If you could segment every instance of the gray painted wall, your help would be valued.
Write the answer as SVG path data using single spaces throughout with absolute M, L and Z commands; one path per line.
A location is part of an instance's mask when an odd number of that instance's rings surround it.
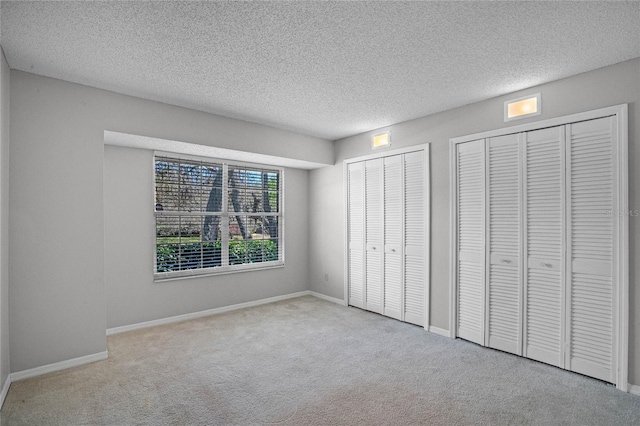
M 105 241 L 105 272 L 107 328 L 126 325 L 286 294 L 308 290 L 308 174 L 306 170 L 284 169 L 285 194 L 285 267 L 265 270 L 153 283 L 153 262 L 155 242 L 153 182 L 153 151 L 105 145 L 104 170 Z
M 11 368 L 14 372 L 103 351 L 106 347 L 107 312 L 110 327 L 307 289 L 342 299 L 344 292 L 344 245 L 343 160 L 370 153 L 370 133 L 332 142 L 42 77 L 14 70 L 11 74 L 11 154 L 9 198 L 9 243 Z M 105 261 L 115 273 L 115 262 L 127 271 L 126 265 L 112 257 L 117 240 L 105 239 L 105 227 L 117 225 L 115 205 L 104 206 L 104 198 L 114 197 L 118 183 L 110 179 L 126 164 L 138 164 L 151 155 L 145 151 L 102 146 L 104 129 L 332 164 L 335 147 L 335 165 L 310 172 L 293 171 L 287 174 L 287 181 L 297 181 L 292 190 L 303 199 L 288 198 L 287 203 L 307 204 L 286 228 L 308 231 L 308 249 L 296 246 L 308 260 L 309 287 L 286 281 L 305 276 L 305 265 L 295 271 L 275 270 L 237 274 L 232 278 L 186 280 L 189 289 L 207 300 L 202 303 L 177 282 L 151 285 L 148 281 L 135 290 L 138 300 L 158 288 L 157 298 L 138 312 L 122 296 L 130 289 L 120 282 L 106 289 L 117 277 L 105 273 Z M 517 123 L 536 121 L 629 102 L 630 209 L 639 209 L 640 191 L 635 165 L 640 158 L 637 130 L 640 123 L 640 58 L 498 98 L 391 126 L 394 148 L 431 143 L 431 238 L 432 254 L 431 325 L 448 330 L 449 242 L 449 170 L 448 147 L 450 138 L 503 127 L 502 101 L 538 91 L 542 92 L 543 114 Z M 640 384 L 640 291 L 636 291 L 636 265 L 640 260 L 638 218 L 630 217 L 630 383 Z M 151 180 L 150 172 L 137 183 L 127 190 L 127 198 Z M 243 277 L 270 283 L 262 288 L 246 284 Z M 2 149 L 6 149 L 6 114 L 2 114 Z M 0 92 L 2 109 L 8 100 Z M 3 94 L 7 78 L 2 76 Z M 288 245 L 287 262 L 292 255 Z
M 9 205 L 9 153 L 10 145 L 9 141 L 10 93 L 10 71 L 4 53 L 0 47 L 0 389 L 5 384 L 10 372 L 9 337 L 9 266 L 8 259 L 9 253 L 8 249 Z
M 572 114 L 629 102 L 629 180 L 630 184 L 629 209 L 640 209 L 640 193 L 639 174 L 635 165 L 640 163 L 640 150 L 637 130 L 640 125 L 640 58 L 486 101 L 391 126 L 392 149 L 424 143 L 431 143 L 431 324 L 442 329 L 449 329 L 449 159 L 449 138 Z M 310 265 L 310 290 L 342 299 L 344 295 L 344 231 L 343 160 L 371 153 L 370 138 L 375 131 L 335 141 L 336 166 L 312 171 L 310 175 L 311 212 L 310 259 L 320 259 Z M 640 226 L 638 217 L 630 217 L 630 383 L 640 384 L 640 291 L 636 286 L 640 261 Z M 542 115 L 505 124 L 503 120 L 503 101 L 538 92 L 542 94 Z M 329 281 L 324 280 L 324 273 L 329 273 Z
M 11 371 L 16 372 L 101 352 L 106 349 L 107 307 L 105 295 L 105 246 L 103 192 L 104 130 L 108 130 L 331 164 L 333 157 L 333 146 L 330 141 L 105 91 L 18 71 L 11 70 L 11 160 L 9 198 L 9 253 L 10 297 L 9 314 Z M 171 296 L 177 298 L 175 314 L 186 309 L 192 301 L 191 312 L 224 304 L 244 302 L 306 288 L 307 283 L 291 283 L 279 281 L 304 276 L 306 265 L 299 270 L 282 272 L 276 270 L 242 274 L 208 283 L 221 291 L 207 289 L 203 279 L 185 285 L 207 296 L 208 304 L 180 294 L 175 284 L 164 283 L 157 286 L 163 300 Z M 153 318 L 161 312 L 170 314 L 172 308 L 165 307 L 135 316 L 124 309 L 117 312 L 121 321 Z M 242 278 L 268 282 L 263 287 L 237 284 Z M 305 186 L 305 173 L 294 173 L 290 177 Z M 295 230 L 304 227 L 304 218 L 292 219 Z M 306 257 L 306 248 L 299 255 Z

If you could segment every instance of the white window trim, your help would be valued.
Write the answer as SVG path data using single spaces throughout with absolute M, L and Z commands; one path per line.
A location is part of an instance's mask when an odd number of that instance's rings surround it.
M 179 160 L 190 161 L 197 161 L 222 164 L 225 177 L 229 166 L 266 169 L 278 171 L 279 175 L 279 200 L 278 213 L 261 213 L 262 216 L 274 216 L 279 217 L 278 224 L 278 260 L 265 262 L 228 265 L 228 249 L 222 251 L 222 266 L 210 268 L 203 268 L 165 272 L 157 272 L 157 239 L 155 218 L 164 215 L 212 215 L 202 212 L 154 211 L 152 213 L 154 218 L 152 227 L 154 236 L 153 267 L 154 282 L 162 282 L 172 280 L 202 277 L 233 273 L 280 268 L 285 267 L 285 252 L 284 199 L 285 177 L 284 168 L 267 164 L 233 161 L 217 158 L 180 154 L 163 151 L 154 151 L 152 169 L 153 192 L 155 195 L 155 162 L 157 157 L 166 157 Z M 223 179 L 222 206 L 228 206 L 228 181 Z M 228 229 L 229 211 L 216 214 L 222 217 L 221 229 Z M 221 245 L 228 248 L 229 238 L 228 232 L 221 232 Z

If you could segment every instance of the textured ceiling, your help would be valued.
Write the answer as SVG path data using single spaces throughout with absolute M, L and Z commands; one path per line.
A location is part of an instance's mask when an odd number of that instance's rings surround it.
M 123 93 L 330 139 L 336 139 L 482 100 L 640 56 L 640 2 L 188 2 L 167 1 L 151 2 L 43 2 L 1 1 L 1 43 L 11 68 Z

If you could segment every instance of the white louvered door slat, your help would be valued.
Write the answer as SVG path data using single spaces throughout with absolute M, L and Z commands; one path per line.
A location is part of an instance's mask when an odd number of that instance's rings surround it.
M 615 352 L 613 304 L 614 290 L 613 282 L 614 246 L 615 212 L 617 201 L 614 194 L 619 193 L 614 177 L 616 173 L 615 165 L 616 139 L 614 117 L 609 117 L 567 125 L 568 150 L 567 155 L 570 159 L 569 183 L 570 193 L 570 211 L 568 215 L 571 224 L 569 241 L 570 263 L 567 312 L 569 346 L 566 361 L 568 369 L 610 382 L 615 382 L 616 360 Z
M 458 221 L 457 244 L 458 249 L 457 282 L 458 303 L 457 310 L 457 336 L 484 345 L 484 311 L 485 299 L 484 295 L 485 231 L 485 178 L 484 139 L 461 144 L 457 145 L 457 217 Z
M 402 154 L 384 158 L 384 269 L 384 315 L 397 319 L 402 321 L 402 304 L 404 283 L 403 283 L 402 260 L 402 231 L 403 225 L 402 204 L 403 200 L 402 163 Z
M 426 289 L 426 261 L 425 257 L 427 240 L 425 229 L 425 169 L 426 165 L 424 151 L 404 154 L 404 268 L 404 281 L 405 285 L 404 294 L 404 321 L 422 326 L 426 325 L 425 311 Z
M 520 243 L 520 152 L 517 133 L 488 139 L 487 144 L 489 204 L 487 210 L 489 218 L 489 247 L 488 302 L 487 345 L 494 348 L 521 355 L 521 314 Z
M 383 314 L 383 282 L 384 272 L 383 268 L 384 252 L 384 200 L 383 159 L 365 161 L 365 223 L 366 247 L 365 308 L 376 313 Z
M 428 248 L 427 207 L 427 159 L 426 150 L 422 147 L 414 151 L 407 150 L 394 154 L 347 163 L 347 213 L 348 259 L 347 272 L 349 305 L 375 312 L 403 321 L 422 326 L 427 326 L 428 265 L 425 260 Z
M 627 123 L 627 105 L 577 114 L 568 119 L 521 126 L 517 135 L 509 135 L 515 128 L 506 129 L 502 135 L 494 131 L 485 133 L 487 139 L 463 137 L 452 140 L 452 221 L 456 225 L 452 230 L 452 289 L 456 291 L 452 313 L 456 336 L 612 383 L 625 392 L 628 386 L 629 280 L 628 222 Z
M 524 341 L 523 356 L 557 366 L 563 366 L 563 317 L 564 259 L 563 254 L 564 228 L 563 224 L 564 212 L 564 127 L 560 126 L 525 133 L 525 153 L 524 176 L 525 182 L 526 240 L 525 251 L 527 261 L 524 286 L 525 292 L 523 327 Z
M 349 164 L 347 169 L 348 189 L 348 211 L 347 215 L 348 225 L 348 278 L 349 282 L 348 293 L 348 303 L 353 306 L 361 308 L 365 307 L 364 299 L 365 295 L 364 286 L 364 255 L 365 251 L 364 240 L 365 223 L 364 206 L 364 162 L 355 163 Z

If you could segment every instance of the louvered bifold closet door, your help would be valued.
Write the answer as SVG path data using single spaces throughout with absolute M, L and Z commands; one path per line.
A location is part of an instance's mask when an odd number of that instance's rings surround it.
M 365 267 L 364 263 L 365 247 L 365 215 L 364 166 L 364 162 L 355 163 L 349 164 L 347 169 L 348 189 L 348 204 L 347 208 L 348 232 L 348 276 L 349 284 L 348 293 L 349 305 L 361 308 L 365 308 L 365 291 L 364 287 Z
M 562 350 L 564 338 L 563 304 L 564 238 L 564 207 L 565 191 L 564 168 L 564 127 L 560 126 L 525 133 L 525 142 L 526 160 L 524 165 L 526 226 L 526 238 L 525 253 L 527 261 L 524 288 L 525 295 L 523 332 L 524 336 L 524 356 L 557 366 L 563 366 Z
M 365 161 L 365 213 L 366 219 L 365 223 L 366 247 L 365 308 L 376 313 L 383 314 L 384 242 L 384 186 L 383 159 Z
M 615 177 L 617 172 L 615 167 L 617 147 L 616 120 L 611 117 L 571 124 L 567 129 L 569 165 L 570 211 L 568 218 L 571 224 L 569 237 L 570 269 L 567 279 L 569 286 L 567 296 L 570 300 L 567 317 L 568 322 L 569 348 L 566 359 L 568 369 L 610 382 L 615 382 L 616 365 L 613 300 L 616 288 L 612 265 L 617 262 L 615 248 L 618 240 L 614 238 L 617 216 L 616 211 L 618 190 Z
M 521 284 L 520 247 L 521 243 L 520 162 L 520 151 L 517 133 L 488 139 L 488 192 L 489 238 L 488 303 L 487 346 L 516 354 L 521 354 Z
M 484 237 L 485 223 L 485 176 L 484 139 L 457 144 L 457 220 L 458 224 L 457 233 L 458 258 L 457 271 L 458 302 L 457 311 L 457 336 L 484 345 L 485 303 L 484 290 L 485 272 L 485 241 Z
M 404 284 L 403 279 L 403 264 L 402 259 L 403 245 L 402 241 L 403 219 L 402 209 L 403 205 L 402 154 L 384 158 L 384 289 L 384 315 L 397 319 L 402 320 Z
M 404 154 L 404 270 L 405 274 L 404 311 L 404 321 L 418 325 L 426 326 L 428 321 L 425 317 L 426 307 L 426 250 L 428 242 L 426 235 L 426 202 L 425 189 L 426 181 L 425 177 L 426 163 L 424 151 Z

